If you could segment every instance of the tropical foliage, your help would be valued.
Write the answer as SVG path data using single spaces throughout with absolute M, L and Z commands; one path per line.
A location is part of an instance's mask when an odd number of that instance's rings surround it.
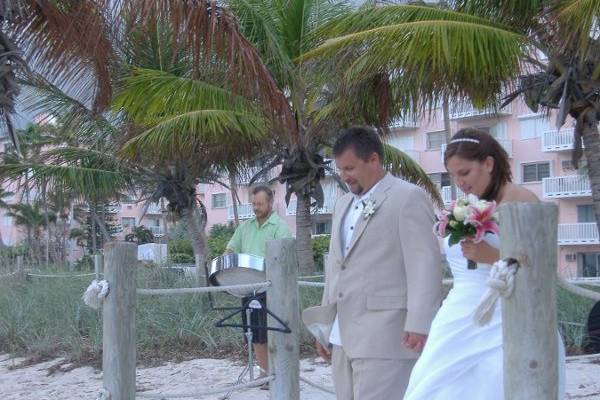
M 303 59 L 317 59 L 324 70 L 338 70 L 342 64 L 345 84 L 357 87 L 364 77 L 382 73 L 388 78 L 392 104 L 407 113 L 422 115 L 446 98 L 465 99 L 477 106 L 507 104 L 521 97 L 532 111 L 553 115 L 558 129 L 572 123 L 574 127 L 573 161 L 576 166 L 582 155 L 586 158 L 597 220 L 600 224 L 600 139 L 598 133 L 600 118 L 600 27 L 600 3 L 593 0 L 538 0 L 534 1 L 452 0 L 442 5 L 430 6 L 421 4 L 366 7 L 321 27 L 321 33 L 324 38 L 316 48 L 304 55 Z

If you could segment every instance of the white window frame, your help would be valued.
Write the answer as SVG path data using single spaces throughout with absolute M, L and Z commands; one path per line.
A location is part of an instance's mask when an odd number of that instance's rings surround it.
M 135 217 L 121 217 L 121 225 L 124 227 L 137 227 L 137 222 Z M 125 220 L 133 220 L 133 224 L 127 224 L 126 225 Z
M 426 151 L 439 151 L 446 142 L 446 138 L 445 137 L 446 133 L 445 130 L 440 130 L 436 131 L 431 131 L 427 132 L 426 131 L 425 138 L 426 144 L 425 142 Z M 444 141 L 437 147 L 431 147 L 429 137 L 433 134 L 443 134 L 444 136 Z
M 531 114 L 526 114 L 518 116 L 519 126 L 519 140 L 525 140 L 538 139 L 542 137 L 544 129 L 540 129 L 539 131 L 535 130 L 532 136 L 525 136 L 523 133 L 522 122 L 526 120 L 537 119 L 547 119 L 549 123 L 549 119 L 546 115 L 539 113 L 529 113 Z M 549 124 L 547 131 L 551 128 Z
M 538 161 L 533 161 L 521 163 L 519 171 L 520 175 L 520 180 L 521 184 L 538 184 L 542 182 L 542 180 L 536 181 L 531 181 L 525 182 L 524 179 L 524 168 L 527 166 L 534 165 L 543 164 L 547 163 L 549 166 L 549 174 L 548 178 L 553 176 L 553 164 L 551 161 L 547 160 L 540 160 Z
M 220 192 L 218 193 L 212 193 L 211 196 L 211 208 L 216 209 L 228 208 L 227 207 L 227 193 L 225 192 Z M 224 204 L 222 205 L 216 205 L 216 196 L 223 196 L 224 198 Z

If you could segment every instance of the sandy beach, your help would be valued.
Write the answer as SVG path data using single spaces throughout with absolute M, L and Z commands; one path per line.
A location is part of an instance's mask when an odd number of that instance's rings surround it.
M 6 354 L 0 354 L 0 398 L 4 400 L 70 400 L 95 399 L 102 388 L 102 372 L 91 367 L 82 367 L 63 372 L 55 366 L 65 364 L 61 358 L 21 368 L 10 368 L 23 362 L 21 358 L 12 359 Z M 184 393 L 197 392 L 220 388 L 234 383 L 244 368 L 242 362 L 214 359 L 197 359 L 178 363 L 166 363 L 162 366 L 147 368 L 139 367 L 137 371 L 137 392 L 154 393 Z M 600 356 L 570 359 L 567 364 L 567 399 L 583 399 L 587 400 L 600 399 Z M 324 386 L 332 387 L 330 368 L 327 364 L 313 359 L 303 359 L 301 363 L 301 375 L 311 381 Z M 301 382 L 301 400 L 334 400 L 334 396 L 321 391 Z M 233 400 L 265 400 L 269 398 L 268 391 L 253 389 L 232 393 L 229 398 Z M 223 399 L 223 394 L 202 397 L 202 399 L 212 400 Z M 57 370 L 49 376 L 50 369 Z M 63 365 L 63 369 L 68 369 L 68 365 Z

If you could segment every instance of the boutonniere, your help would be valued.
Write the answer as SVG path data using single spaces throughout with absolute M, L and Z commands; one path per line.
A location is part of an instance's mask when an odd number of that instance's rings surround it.
M 370 199 L 365 202 L 364 201 L 363 215 L 364 219 L 367 219 L 374 214 L 376 210 L 376 206 L 374 201 Z

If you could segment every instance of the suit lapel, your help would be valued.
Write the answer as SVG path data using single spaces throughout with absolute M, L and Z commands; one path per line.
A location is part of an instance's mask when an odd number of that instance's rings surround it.
M 344 253 L 342 251 L 342 239 L 345 232 L 342 232 L 344 219 L 353 200 L 353 195 L 348 195 L 340 198 L 340 217 L 335 219 L 335 225 L 331 227 L 333 232 L 337 235 L 337 240 L 334 241 L 334 246 L 335 244 L 337 252 L 341 257 Z
M 376 213 L 386 199 L 387 197 L 387 191 L 391 184 L 390 180 L 389 175 L 386 175 L 381 181 L 379 185 L 371 197 L 371 200 L 374 202 L 375 212 Z M 362 235 L 366 227 L 373 216 L 374 215 L 369 216 L 365 218 L 364 214 L 361 214 L 352 237 L 352 239 L 348 249 L 346 252 L 346 257 L 348 257 L 352 251 L 355 245 Z

